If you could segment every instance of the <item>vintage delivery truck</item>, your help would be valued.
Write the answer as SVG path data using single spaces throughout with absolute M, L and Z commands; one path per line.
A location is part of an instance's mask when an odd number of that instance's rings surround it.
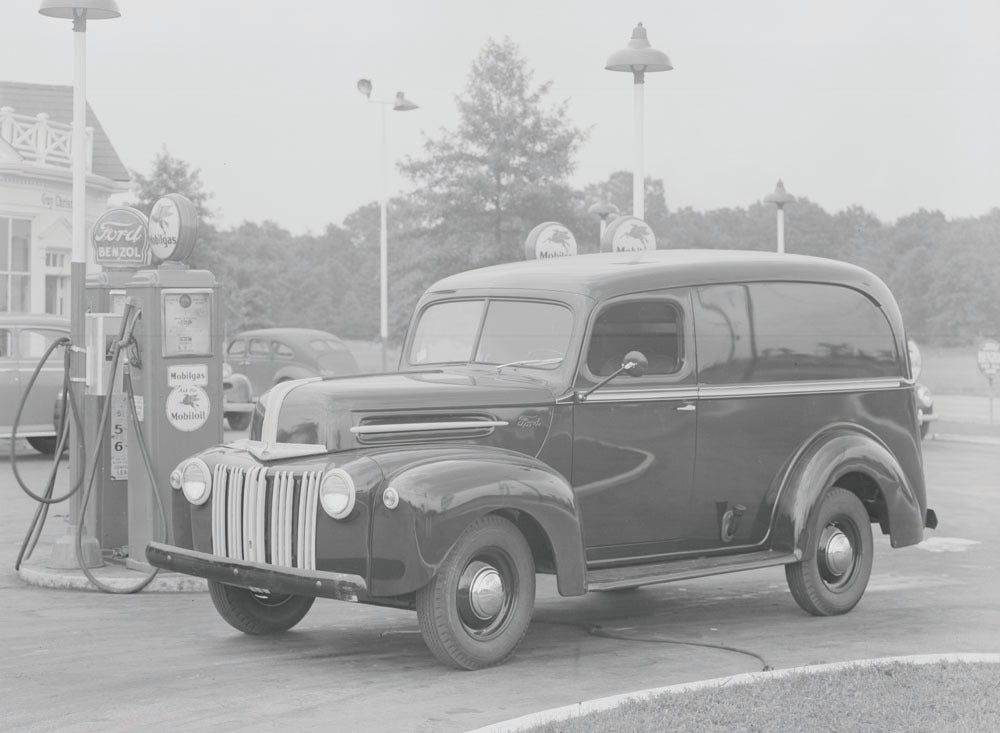
M 251 635 L 282 631 L 299 623 L 317 597 L 415 609 L 427 647 L 444 663 L 468 670 L 502 662 L 514 652 L 531 620 L 537 572 L 555 574 L 560 594 L 570 596 L 770 566 L 783 566 L 793 598 L 807 613 L 845 614 L 863 597 L 873 562 L 872 524 L 898 548 L 917 543 L 937 519 L 926 503 L 918 416 L 900 311 L 885 284 L 864 269 L 824 259 L 756 252 L 707 250 L 601 254 L 495 266 L 447 277 L 427 290 L 415 310 L 396 373 L 287 382 L 274 387 L 257 405 L 248 439 L 206 450 L 178 465 L 170 481 L 192 503 L 193 547 L 150 543 L 146 556 L 153 565 L 207 578 L 216 609 L 232 626 Z

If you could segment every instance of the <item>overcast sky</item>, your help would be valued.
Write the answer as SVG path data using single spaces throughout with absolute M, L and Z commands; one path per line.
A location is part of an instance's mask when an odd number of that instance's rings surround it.
M 552 102 L 568 99 L 570 120 L 591 133 L 580 152 L 573 184 L 601 181 L 615 170 L 632 170 L 632 77 L 603 70 L 607 55 L 625 45 L 637 20 L 645 23 L 652 44 L 670 55 L 675 70 L 646 76 L 646 175 L 664 179 L 669 207 L 717 208 L 747 206 L 771 191 L 780 176 L 792 194 L 806 196 L 832 212 L 857 203 L 888 222 L 921 208 L 941 209 L 949 217 L 978 216 L 1000 204 L 1000 4 L 995 0 L 842 0 L 820 3 L 791 0 L 661 0 L 630 2 L 579 0 L 260 1 L 252 0 L 118 0 L 122 18 L 90 23 L 88 35 L 88 98 L 126 166 L 146 173 L 161 146 L 200 169 L 223 226 L 270 219 L 295 232 L 318 231 L 380 195 L 378 110 L 355 90 L 357 79 L 371 77 L 381 98 L 403 90 L 421 109 L 389 115 L 389 160 L 420 152 L 423 135 L 456 125 L 455 96 L 464 88 L 472 61 L 489 37 L 516 41 L 539 83 L 552 80 Z M 37 15 L 38 0 L 3 0 L 0 22 L 0 80 L 72 84 L 71 23 Z M 409 182 L 392 172 L 390 192 L 404 190 Z

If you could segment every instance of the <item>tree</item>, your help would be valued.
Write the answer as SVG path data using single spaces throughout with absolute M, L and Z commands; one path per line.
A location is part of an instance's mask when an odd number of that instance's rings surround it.
M 208 207 L 208 202 L 214 195 L 204 190 L 200 169 L 192 169 L 188 163 L 171 155 L 165 145 L 152 161 L 152 168 L 148 176 L 133 170 L 131 172 L 135 182 L 135 192 L 137 200 L 128 204 L 148 214 L 154 203 L 160 198 L 171 193 L 179 193 L 190 199 L 195 206 L 199 216 L 200 223 L 204 224 L 215 215 Z
M 566 182 L 575 165 L 574 156 L 585 135 L 566 121 L 566 102 L 550 108 L 544 105 L 551 83 L 532 88 L 532 75 L 517 46 L 509 39 L 499 42 L 490 39 L 473 63 L 463 95 L 456 98 L 460 119 L 455 131 L 442 129 L 437 137 L 425 139 L 423 158 L 407 158 L 400 168 L 415 184 L 413 216 L 409 224 L 418 241 L 411 253 L 420 255 L 427 282 L 462 269 L 521 259 L 524 238 L 534 226 L 543 221 L 573 216 L 575 196 Z

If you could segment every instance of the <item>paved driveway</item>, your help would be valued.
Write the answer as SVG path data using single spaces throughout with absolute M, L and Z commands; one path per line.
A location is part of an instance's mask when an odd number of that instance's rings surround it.
M 234 631 L 216 615 L 206 594 L 147 594 L 120 596 L 25 587 L 13 572 L 13 560 L 33 508 L 13 485 L 5 459 L 0 461 L 0 632 L 3 730 L 133 731 L 245 729 L 252 730 L 462 731 L 533 711 L 632 690 L 761 669 L 757 655 L 776 668 L 877 656 L 938 652 L 1000 652 L 1000 538 L 1000 450 L 994 447 L 929 441 L 925 446 L 926 474 L 941 525 L 924 546 L 895 551 L 879 538 L 870 590 L 854 612 L 837 618 L 812 618 L 797 609 L 777 568 L 654 587 L 626 594 L 593 594 L 577 599 L 559 598 L 549 577 L 541 580 L 535 620 L 518 654 L 505 666 L 472 673 L 455 672 L 437 665 L 421 641 L 413 613 L 320 601 L 295 631 L 277 637 L 251 638 Z M 45 462 L 32 456 L 26 471 L 40 482 Z M 632 642 L 595 635 L 587 630 L 596 625 L 611 635 L 644 639 Z

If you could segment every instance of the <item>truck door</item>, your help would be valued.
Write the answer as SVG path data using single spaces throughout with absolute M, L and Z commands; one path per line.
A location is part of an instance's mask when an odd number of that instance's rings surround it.
M 673 551 L 685 535 L 685 515 L 688 508 L 693 479 L 697 414 L 695 375 L 688 289 L 678 289 L 615 299 L 602 306 L 593 318 L 576 384 L 577 394 L 585 393 L 619 368 L 627 351 L 640 350 L 650 362 L 646 375 L 637 377 L 620 374 L 575 405 L 572 481 L 583 520 L 588 562 L 658 555 Z

